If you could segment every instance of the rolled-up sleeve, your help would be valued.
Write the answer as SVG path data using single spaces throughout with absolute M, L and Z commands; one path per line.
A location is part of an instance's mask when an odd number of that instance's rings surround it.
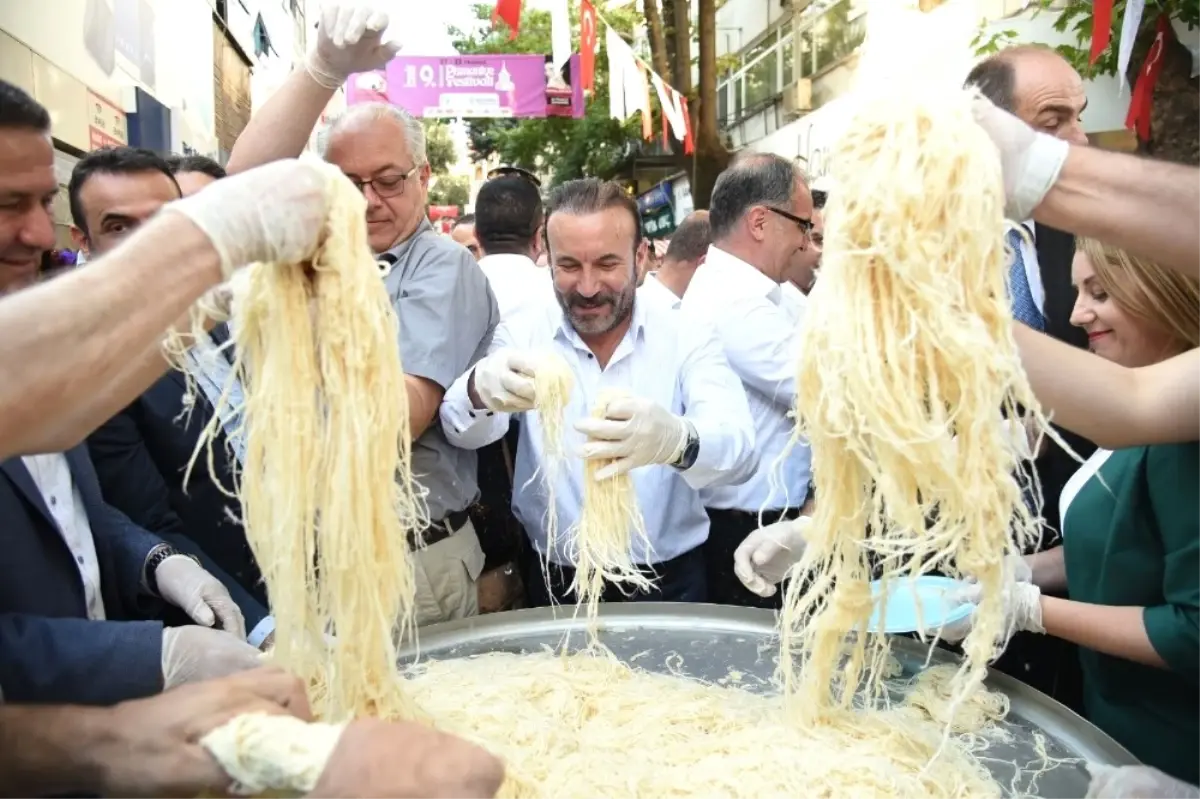
M 1154 517 L 1158 524 L 1164 559 L 1163 586 L 1164 604 L 1145 608 L 1143 614 L 1147 634 L 1154 648 L 1172 670 L 1195 677 L 1200 676 L 1200 575 L 1200 509 L 1196 501 L 1196 487 L 1200 482 L 1200 445 L 1191 443 L 1150 447 L 1147 457 L 1147 483 Z
M 475 409 L 470 399 L 468 390 L 470 378 L 473 372 L 473 367 L 458 377 L 447 390 L 439 409 L 439 416 L 443 430 L 449 443 L 459 448 L 472 450 L 481 448 L 501 439 L 508 431 L 510 424 L 510 415 Z M 507 327 L 503 323 L 495 328 L 487 353 L 491 354 L 508 346 L 511 338 Z
M 680 371 L 680 377 L 684 407 L 684 418 L 694 426 L 699 442 L 699 453 L 693 466 L 682 473 L 687 483 L 695 489 L 723 485 L 734 485 L 744 482 L 757 467 L 754 427 L 745 391 L 724 355 L 721 346 L 710 326 L 689 322 L 686 326 L 690 343 Z
M 446 390 L 486 352 L 498 318 L 496 302 L 485 276 L 469 253 L 460 247 L 452 248 L 434 246 L 424 253 L 402 285 L 402 290 L 394 302 L 399 321 L 400 348 L 405 374 L 430 380 Z

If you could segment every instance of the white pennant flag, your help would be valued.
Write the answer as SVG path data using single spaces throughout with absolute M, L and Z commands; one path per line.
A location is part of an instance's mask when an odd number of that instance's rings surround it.
M 551 0 L 550 10 L 551 18 L 551 40 L 552 60 L 555 71 L 560 71 L 569 60 L 571 55 L 571 33 L 569 17 L 568 0 Z M 578 80 L 578 76 L 572 76 L 572 80 Z
M 676 140 L 682 141 L 686 138 L 687 128 L 680 96 L 672 89 L 666 86 L 656 73 L 651 73 L 651 80 L 663 112 L 667 119 Z
M 610 117 L 622 122 L 630 115 L 626 113 L 625 96 L 625 78 L 626 60 L 623 52 L 628 49 L 623 40 L 607 25 L 605 31 L 605 47 L 608 63 L 608 86 L 610 110 Z
M 1127 71 L 1136 37 L 1140 26 L 1144 10 L 1144 0 L 1128 0 L 1124 10 L 1118 52 L 1118 64 L 1117 73 L 1122 89 L 1127 88 Z

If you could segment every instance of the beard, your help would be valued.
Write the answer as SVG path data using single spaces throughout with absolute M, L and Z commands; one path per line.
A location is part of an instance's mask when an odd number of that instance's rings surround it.
M 615 328 L 627 319 L 632 312 L 637 285 L 631 281 L 626 289 L 619 292 L 604 290 L 591 297 L 585 297 L 575 292 L 563 293 L 555 291 L 556 297 L 572 327 L 581 335 L 595 335 L 605 333 Z M 606 312 L 594 313 L 581 313 L 585 311 L 595 311 L 602 308 Z

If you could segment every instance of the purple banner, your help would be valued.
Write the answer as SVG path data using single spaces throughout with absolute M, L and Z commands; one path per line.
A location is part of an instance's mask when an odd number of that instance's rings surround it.
M 352 75 L 347 83 L 347 105 L 381 100 L 402 107 L 415 116 L 426 118 L 540 118 L 548 116 L 582 117 L 584 110 L 583 91 L 574 78 L 579 72 L 579 57 L 576 53 L 558 74 L 553 70 L 548 55 L 480 55 L 449 57 L 400 56 L 389 62 L 385 71 Z

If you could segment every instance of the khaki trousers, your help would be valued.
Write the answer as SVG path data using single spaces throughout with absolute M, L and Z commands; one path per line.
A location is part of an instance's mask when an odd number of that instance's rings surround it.
M 469 519 L 464 525 L 447 538 L 428 547 L 417 549 L 414 553 L 414 572 L 416 583 L 417 625 L 421 626 L 479 615 L 479 607 L 477 581 L 484 567 L 485 557 L 472 523 Z

